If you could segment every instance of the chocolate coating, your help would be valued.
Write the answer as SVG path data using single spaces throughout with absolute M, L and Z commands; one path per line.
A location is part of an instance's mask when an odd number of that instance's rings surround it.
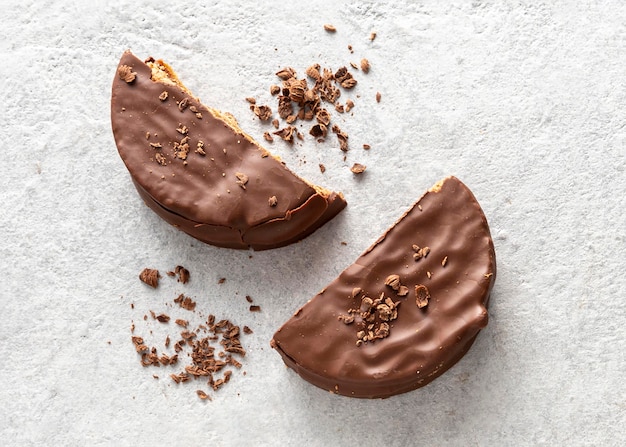
M 433 187 L 375 243 L 323 290 L 302 307 L 275 334 L 271 344 L 281 355 L 286 364 L 312 384 L 340 395 L 364 398 L 382 398 L 412 390 L 425 385 L 443 373 L 460 359 L 471 346 L 481 328 L 488 322 L 487 305 L 496 274 L 495 252 L 486 219 L 478 203 L 469 189 L 455 177 L 448 177 Z M 340 320 L 362 305 L 362 295 L 377 298 L 382 294 L 397 303 L 397 318 L 389 322 L 388 336 L 363 343 L 358 342 L 357 334 L 359 319 L 347 324 Z M 431 295 L 428 304 L 420 309 L 416 304 L 417 285 L 425 285 Z M 384 283 L 392 275 L 398 275 L 401 284 L 408 287 L 408 294 L 403 296 Z M 427 256 L 416 261 L 414 245 L 431 248 Z M 363 291 L 355 296 L 355 289 Z
M 148 206 L 166 221 L 201 241 L 218 246 L 243 249 L 251 247 L 257 250 L 279 247 L 301 240 L 331 219 L 345 207 L 346 203 L 341 193 L 335 193 L 310 184 L 296 175 L 240 130 L 232 117 L 204 106 L 181 85 L 169 67 L 161 61 L 154 62 L 165 67 L 161 73 L 171 75 L 169 79 L 153 79 L 152 67 L 126 51 L 121 58 L 112 88 L 111 115 L 113 132 L 119 152 L 141 197 Z M 188 152 L 181 157 L 179 150 L 184 143 Z M 195 151 L 200 141 L 205 155 Z M 274 195 L 277 199 L 272 205 L 268 201 Z

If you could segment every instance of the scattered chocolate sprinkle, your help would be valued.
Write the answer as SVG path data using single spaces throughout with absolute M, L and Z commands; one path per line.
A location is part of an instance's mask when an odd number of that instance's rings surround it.
M 354 165 L 349 169 L 355 174 L 361 174 L 366 170 L 366 166 L 359 163 L 354 163 Z
M 277 205 L 277 200 L 276 196 L 272 196 L 268 199 L 268 203 L 270 207 L 273 207 Z
M 223 277 L 218 280 L 218 284 L 223 284 L 226 280 L 227 279 Z
M 140 274 L 139 277 L 140 280 L 151 287 L 155 288 L 158 287 L 159 279 L 161 277 L 159 271 L 156 269 L 144 268 Z
M 198 141 L 196 150 L 194 151 L 197 153 L 201 155 L 206 155 L 206 153 L 204 150 L 204 145 L 203 141 Z
M 205 392 L 199 389 L 196 392 L 199 398 L 203 400 L 210 399 L 208 400 L 212 400 Z
M 391 287 L 394 291 L 398 291 L 400 287 L 400 279 L 399 275 L 395 274 L 390 274 L 385 280 L 384 284 L 387 286 Z
M 447 263 L 448 259 L 448 257 L 446 256 L 442 259 L 441 263 L 442 267 L 445 267 Z
M 364 150 L 368 150 L 372 147 L 368 144 L 363 144 L 363 148 Z
M 237 172 L 236 171 L 235 175 L 237 179 L 237 183 L 242 189 L 246 190 L 246 186 L 245 186 L 248 182 L 249 179 L 247 175 L 243 173 Z
M 186 97 L 185 97 L 178 103 L 178 107 L 181 112 L 182 112 L 187 108 L 189 99 Z
M 286 67 L 277 72 L 276 74 L 279 78 L 283 80 L 287 80 L 295 76 L 296 74 L 295 70 L 294 69 L 290 67 Z
M 251 106 L 251 111 L 252 109 L 254 113 L 260 120 L 265 121 L 269 120 L 272 116 L 272 111 L 270 107 L 266 105 L 259 106 L 253 105 L 255 106 Z
M 377 92 L 376 95 L 376 102 L 379 103 L 380 103 L 381 99 L 381 95 L 380 92 Z
M 276 85 L 271 85 L 270 88 L 270 94 L 273 96 L 279 93 L 281 90 L 280 86 Z
M 163 166 L 167 165 L 167 162 L 164 156 L 160 153 L 156 153 L 155 158 L 156 162 L 159 164 Z
M 186 328 L 188 325 L 188 320 L 180 319 L 176 319 L 175 322 L 178 325 Z
M 132 71 L 131 67 L 127 65 L 121 65 L 118 69 L 118 76 L 127 83 L 131 83 L 135 81 L 137 73 Z
M 252 297 L 250 295 L 246 295 L 245 300 L 246 298 L 247 302 L 252 303 L 253 301 Z
M 257 312 L 261 311 L 261 307 L 258 305 L 251 305 L 249 308 L 250 312 Z
M 337 124 L 333 125 L 331 129 L 337 136 L 340 143 L 340 149 L 344 152 L 348 151 L 348 145 L 347 141 L 348 139 L 348 135 L 341 131 L 341 130 Z
M 276 132 L 274 132 L 274 135 L 276 135 L 288 142 L 292 143 L 294 139 L 294 133 L 298 133 L 295 127 L 291 126 L 288 126 Z
M 179 127 L 175 129 L 177 130 L 176 131 L 183 135 L 185 135 L 188 133 L 188 129 L 187 126 L 186 126 L 181 123 L 179 123 Z
M 156 316 L 156 320 L 160 321 L 158 322 L 166 323 L 170 321 L 170 317 L 168 315 L 164 314 L 160 314 Z
M 180 294 L 175 300 L 174 298 L 174 303 L 178 304 L 180 307 L 189 311 L 194 311 L 196 306 L 196 302 L 195 302 L 190 298 L 184 295 L 185 294 Z
M 364 58 L 363 58 L 360 63 L 361 69 L 364 73 L 368 73 L 370 69 L 370 64 L 368 60 Z
M 336 28 L 333 25 L 329 24 L 324 24 L 324 30 L 330 33 L 334 33 L 336 32 Z
M 327 134 L 327 129 L 326 125 L 319 123 L 312 126 L 309 132 L 309 134 L 317 138 L 325 138 Z
M 423 308 L 427 306 L 429 301 L 430 297 L 429 291 L 425 285 L 416 285 L 415 287 L 416 301 L 418 308 Z
M 175 267 L 174 272 L 178 277 L 178 282 L 185 284 L 189 281 L 190 275 L 190 274 L 189 270 L 188 270 L 182 266 L 179 265 Z
M 168 97 L 168 93 L 167 91 L 163 91 L 159 96 L 159 98 L 161 101 L 165 101 Z

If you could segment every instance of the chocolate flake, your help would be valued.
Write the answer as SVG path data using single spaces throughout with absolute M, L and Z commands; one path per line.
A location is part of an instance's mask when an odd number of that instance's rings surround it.
M 184 295 L 185 294 L 180 294 L 175 300 L 174 298 L 174 303 L 178 304 L 180 307 L 189 311 L 194 311 L 196 306 L 196 302 L 195 302 L 190 298 Z
M 319 166 L 321 173 L 323 173 L 327 170 L 326 169 L 325 165 L 320 163 Z
M 185 97 L 178 103 L 178 107 L 181 112 L 182 112 L 187 108 L 189 100 L 187 97 Z
M 368 150 L 372 147 L 368 144 L 363 144 L 363 148 L 364 150 Z
M 269 132 L 264 132 L 263 137 L 266 141 L 271 142 L 275 141 Z
M 157 142 L 158 143 L 151 143 L 153 142 L 149 143 L 150 146 L 155 149 L 161 149 L 162 147 L 161 143 Z
M 427 306 L 429 301 L 430 297 L 429 291 L 425 285 L 416 285 L 415 287 L 416 301 L 418 308 L 423 308 Z
M 255 106 L 251 106 L 251 108 L 256 116 L 261 120 L 264 121 L 268 121 L 272 116 L 272 111 L 270 107 L 266 105 L 259 106 L 253 105 Z
M 248 182 L 249 179 L 247 175 L 243 173 L 238 172 L 236 173 L 235 174 L 236 178 L 238 179 L 236 183 L 243 189 L 245 190 L 246 188 L 246 186 L 245 186 Z
M 283 80 L 287 80 L 295 76 L 296 74 L 295 70 L 292 69 L 294 68 L 289 67 L 285 67 L 276 73 L 276 76 Z
M 368 60 L 365 58 L 363 58 L 360 63 L 361 69 L 364 73 L 368 73 L 370 68 L 370 64 Z
M 245 98 L 247 102 L 248 102 L 253 105 L 256 104 L 256 99 L 252 97 L 249 97 Z
M 401 284 L 400 283 L 400 279 L 399 275 L 395 274 L 391 274 L 386 278 L 384 283 L 385 285 L 390 287 L 395 291 L 399 290 Z
M 369 36 L 370 41 L 372 41 L 376 38 L 377 34 L 376 32 L 371 32 L 370 37 Z
M 118 76 L 124 81 L 129 84 L 135 81 L 137 73 L 132 71 L 131 67 L 127 65 L 121 65 L 118 69 Z
M 188 133 L 188 129 L 187 126 L 186 126 L 181 123 L 179 123 L 179 127 L 176 128 L 176 131 L 183 135 L 185 135 Z
M 366 170 L 366 166 L 359 163 L 354 163 L 354 165 L 349 169 L 355 174 L 361 174 Z
M 189 280 L 190 276 L 190 274 L 189 270 L 188 270 L 182 266 L 179 265 L 175 267 L 174 272 L 178 277 L 178 282 L 179 282 L 186 285 Z
M 154 288 L 158 287 L 159 279 L 161 277 L 159 271 L 156 269 L 144 268 L 140 274 L 139 277 L 140 280 L 151 287 Z
M 155 317 L 159 322 L 166 323 L 170 321 L 170 317 L 168 315 L 164 314 L 160 314 Z

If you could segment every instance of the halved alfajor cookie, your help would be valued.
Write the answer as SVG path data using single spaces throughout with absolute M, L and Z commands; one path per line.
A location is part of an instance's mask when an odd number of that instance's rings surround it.
M 281 355 L 285 363 L 312 384 L 341 395 L 365 398 L 382 398 L 412 390 L 427 384 L 456 363 L 469 349 L 481 328 L 485 327 L 488 321 L 487 306 L 496 273 L 495 253 L 486 218 L 471 191 L 455 177 L 448 177 L 435 185 L 376 242 L 336 279 L 300 309 L 275 334 L 271 344 Z
M 205 106 L 186 89 L 169 66 L 162 61 L 150 58 L 144 63 L 127 50 L 120 60 L 112 87 L 111 114 L 113 132 L 119 152 L 141 197 L 147 205 L 166 221 L 203 242 L 222 247 L 265 249 L 283 246 L 304 238 L 339 213 L 346 205 L 343 195 L 311 184 L 297 176 L 240 129 L 236 121 L 231 115 Z

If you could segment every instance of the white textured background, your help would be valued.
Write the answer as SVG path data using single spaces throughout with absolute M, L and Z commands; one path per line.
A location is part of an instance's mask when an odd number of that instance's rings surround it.
M 0 445 L 357 445 L 361 446 L 624 445 L 626 414 L 626 217 L 626 9 L 620 1 L 571 3 L 463 2 L 455 6 L 382 4 L 369 1 L 269 2 L 235 1 L 206 7 L 197 2 L 152 2 L 120 0 L 113 2 L 1 1 L 0 58 L 0 138 L 2 143 L 0 279 Z M 278 141 L 269 147 L 304 178 L 345 193 L 349 206 L 340 216 L 300 244 L 258 254 L 204 246 L 159 220 L 138 198 L 116 150 L 109 122 L 110 86 L 120 54 L 129 47 L 140 57 L 159 56 L 171 63 L 187 86 L 209 105 L 234 113 L 243 128 L 259 140 L 266 127 L 253 117 L 244 98 L 253 95 L 276 108 L 267 91 L 276 71 L 287 64 L 302 72 L 314 62 L 335 68 L 366 56 L 373 65 L 369 75 L 356 74 L 355 113 L 335 120 L 350 136 L 351 149 L 345 162 L 335 144 L 316 145 L 310 138 L 292 148 Z M 489 324 L 463 361 L 425 388 L 386 400 L 364 401 L 338 397 L 312 387 L 287 369 L 267 344 L 278 325 L 350 263 L 435 181 L 453 173 L 473 189 L 490 222 L 498 258 L 498 276 L 491 303 Z M 181 291 L 197 299 L 199 310 L 251 326 L 255 333 L 244 338 L 246 377 L 239 373 L 208 402 L 200 402 L 193 386 L 174 386 L 164 370 L 142 369 L 129 338 L 133 319 L 141 336 L 164 328 L 140 319 L 147 310 L 175 312 L 164 305 Z M 145 265 L 167 270 L 178 263 L 190 269 L 193 278 L 185 288 L 170 279 L 156 292 L 136 280 Z M 347 168 L 355 161 L 368 165 L 366 175 L 356 180 Z M 249 293 L 264 310 L 256 315 L 248 311 L 244 296 Z M 322 30 L 323 23 L 333 23 L 339 31 L 332 36 Z M 374 103 L 375 91 L 382 92 L 382 103 Z

